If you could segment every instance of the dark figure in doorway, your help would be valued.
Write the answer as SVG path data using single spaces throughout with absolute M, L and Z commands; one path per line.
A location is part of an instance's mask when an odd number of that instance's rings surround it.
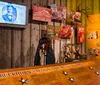
M 79 48 L 77 48 L 75 54 L 75 59 L 81 59 L 82 57 L 81 53 L 79 52 Z
M 51 46 L 51 44 L 50 39 L 45 36 L 43 37 L 39 40 L 39 42 L 36 53 L 34 63 L 34 65 L 41 65 L 50 64 L 54 64 L 55 62 L 54 52 Z

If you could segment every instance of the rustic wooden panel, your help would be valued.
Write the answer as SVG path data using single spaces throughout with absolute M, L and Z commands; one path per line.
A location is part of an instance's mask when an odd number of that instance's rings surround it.
M 30 30 L 29 26 L 30 28 L 29 24 L 25 30 L 23 30 L 22 37 L 23 37 L 22 42 L 22 54 L 23 52 L 22 56 L 24 56 L 25 62 L 24 60 L 23 66 L 25 67 L 29 66 L 29 59 L 30 55 L 29 57 L 30 53 L 30 49 L 29 51 L 30 45 Z
M 20 56 L 21 52 L 21 30 L 19 29 L 13 29 L 12 34 L 13 32 L 12 36 L 13 34 L 12 38 L 12 42 L 11 40 L 12 44 L 12 52 L 11 50 L 12 54 L 12 65 L 13 69 L 15 67 L 20 67 L 21 65 L 21 60 L 20 62 L 21 58 L 20 60 L 21 54 Z
M 39 1 L 41 0 L 31 0 L 33 5 L 36 4 L 41 3 Z
M 37 49 L 38 43 L 38 42 L 40 38 L 39 34 L 40 26 L 37 24 L 32 24 L 32 28 L 30 29 L 32 29 L 31 33 L 31 37 L 32 41 L 31 39 L 31 45 L 33 45 L 33 50 L 34 48 L 33 53 L 34 57 Z M 32 60 L 33 60 L 33 59 L 32 58 Z
M 61 5 L 60 0 L 55 0 L 55 2 L 59 7 L 60 3 Z
M 16 46 L 16 48 L 15 55 L 16 53 L 15 62 L 15 67 L 21 67 L 21 44 L 22 46 L 21 42 L 22 44 L 21 39 L 21 29 L 16 30 L 17 33 L 16 34 L 16 42 L 14 46 Z
M 60 63 L 63 63 L 64 61 L 64 54 L 63 53 L 64 49 L 64 45 L 68 43 L 65 41 L 67 40 L 63 39 L 61 41 L 61 45 L 60 49 L 61 47 L 60 52 L 61 50 L 60 59 Z
M 40 23 L 35 22 L 29 23 L 28 22 L 28 26 L 24 29 L 20 30 L 21 29 L 12 29 L 4 28 L 0 27 L 0 47 L 2 47 L 2 49 L 0 49 L 0 61 L 3 61 L 1 62 L 0 63 L 0 68 L 10 68 L 12 63 L 12 68 L 13 67 L 18 67 L 22 66 L 26 67 L 29 66 L 33 66 L 34 64 L 34 58 L 36 51 L 39 39 L 41 38 L 41 31 L 47 29 L 47 24 Z M 29 14 L 29 10 L 34 3 L 35 5 L 38 1 L 43 6 L 47 4 L 47 2 L 48 1 L 48 3 L 54 3 L 54 2 L 58 5 L 68 6 L 67 7 L 68 10 L 67 13 L 68 14 L 70 14 L 71 9 L 72 10 L 76 10 L 76 6 L 78 6 L 81 2 L 82 7 L 89 7 L 90 9 L 89 11 L 92 13 L 99 13 L 100 7 L 99 9 L 100 5 L 99 0 L 70 0 L 16 0 L 17 2 L 21 2 L 23 1 L 28 7 L 28 12 Z M 67 43 L 75 43 L 74 41 L 76 40 L 72 39 L 69 39 L 65 40 L 61 39 L 62 40 L 58 40 L 54 41 L 53 39 L 53 43 L 52 45 L 55 52 L 56 62 L 57 63 L 61 62 L 63 61 L 59 61 L 59 55 L 61 55 L 60 59 L 62 58 L 62 54 L 57 54 L 61 52 L 64 44 Z M 87 25 L 87 19 L 86 19 L 85 15 L 82 14 L 82 25 Z M 66 22 L 60 23 L 54 22 L 50 22 L 55 26 L 59 26 L 57 25 L 65 24 Z M 69 15 L 67 16 L 67 24 L 70 24 Z M 83 47 L 86 45 L 84 43 L 82 46 L 82 50 L 83 54 L 85 52 Z M 12 59 L 12 62 L 11 61 Z
M 30 30 L 31 36 L 31 54 L 30 58 L 31 56 L 30 61 L 31 59 L 30 63 L 31 62 L 30 66 L 33 66 L 34 64 L 34 58 L 37 48 L 39 40 L 41 37 L 41 32 L 42 30 L 46 30 L 47 24 L 45 23 L 38 22 L 34 23 L 34 22 L 30 25 L 32 25 L 31 28 L 31 32 Z M 39 4 L 42 6 L 46 5 L 46 0 L 45 1 L 41 0 L 39 0 Z M 37 2 L 34 0 L 32 2 L 32 4 L 35 4 Z
M 29 66 L 30 62 L 29 64 L 30 60 L 29 61 L 30 58 L 30 46 L 31 48 L 30 41 L 30 36 L 31 38 L 30 33 L 31 35 L 30 31 L 31 27 L 30 29 L 31 25 L 29 22 L 27 26 L 23 31 L 22 29 L 22 47 L 21 45 L 22 52 L 21 57 L 22 55 L 22 66 L 25 67 Z M 31 2 L 30 2 L 26 0 L 24 0 L 24 2 L 28 7 L 28 13 L 29 15 L 29 10 L 31 6 Z
M 54 0 L 48 0 L 49 5 L 50 4 L 54 3 Z
M 11 68 L 11 30 L 10 29 L 2 28 L 0 26 L 0 48 L 1 46 L 0 53 L 0 69 Z
M 18 42 L 12 40 L 15 40 L 11 38 L 14 38 L 10 36 L 12 35 L 12 34 L 11 30 L 15 30 L 11 28 L 12 29 L 5 27 L 0 27 L 0 32 L 1 34 L 0 39 L 1 37 L 0 44 L 2 48 L 0 51 L 0 56 L 1 58 L 0 59 L 1 63 L 0 61 L 1 65 L 0 63 L 0 69 L 3 68 L 10 68 L 15 66 L 15 64 L 16 60 L 14 56 L 13 56 L 11 52 L 12 52 L 12 49 L 11 48 L 13 47 L 12 42 L 16 42 L 15 48 L 17 44 L 17 48 L 14 49 L 17 49 L 15 54 L 13 53 L 15 56 L 16 54 L 16 58 L 20 55 L 20 42 L 19 44 L 20 41 L 19 36 L 22 37 L 19 35 L 21 33 L 17 32 L 20 33 L 17 35 L 14 34 L 14 37 L 15 35 L 18 39 Z M 8 1 L 17 2 L 12 0 L 3 0 L 6 1 Z M 21 0 L 18 1 L 18 0 L 16 1 L 18 2 L 21 2 Z M 13 58 L 13 63 L 12 61 Z M 17 64 L 18 66 L 18 63 Z
M 41 5 L 43 6 L 47 6 L 47 0 L 41 0 Z
M 39 4 L 41 7 L 43 2 L 41 1 L 43 0 L 39 0 Z
M 54 50 L 55 54 L 55 63 L 59 63 L 60 61 L 59 62 L 60 52 L 60 40 L 55 40 L 55 52 Z
M 60 40 L 55 40 L 54 43 L 55 41 L 54 46 L 55 59 L 55 63 L 59 63 L 60 51 Z M 56 21 L 55 26 L 55 27 L 58 26 L 60 26 L 60 23 L 57 23 Z
M 35 44 L 34 45 L 35 41 L 34 39 L 36 38 L 33 38 L 37 36 L 34 34 L 35 27 L 33 23 L 31 23 L 29 24 L 30 30 L 29 29 L 30 39 L 30 43 L 29 44 L 30 46 L 27 52 L 28 57 L 29 56 L 28 60 L 29 58 L 29 65 L 27 66 L 33 66 L 34 64 L 34 58 L 36 50 L 36 47 L 34 46 Z M 34 5 L 39 4 L 39 0 L 31 0 L 29 4 L 28 2 L 29 10 L 30 10 L 33 4 Z M 30 16 L 30 20 L 33 20 L 31 18 Z M 31 13 L 31 12 L 30 11 L 30 13 Z M 37 43 L 37 42 L 36 41 L 36 43 Z M 37 45 L 36 44 L 36 46 L 37 46 Z

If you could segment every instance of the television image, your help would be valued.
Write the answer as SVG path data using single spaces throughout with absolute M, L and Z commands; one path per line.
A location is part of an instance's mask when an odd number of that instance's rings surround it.
M 0 24 L 3 26 L 7 25 L 7 26 L 11 25 L 9 26 L 13 25 L 14 27 L 15 25 L 19 26 L 23 26 L 22 27 L 26 25 L 27 21 L 26 16 L 27 16 L 26 12 L 27 14 L 26 10 L 27 12 L 27 7 L 24 5 L 20 4 L 16 4 L 8 2 L 4 2 L 0 1 Z

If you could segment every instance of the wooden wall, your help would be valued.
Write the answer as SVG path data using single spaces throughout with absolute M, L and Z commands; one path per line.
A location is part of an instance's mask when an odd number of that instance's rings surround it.
M 24 29 L 14 28 L 0 27 L 0 58 L 0 69 L 12 68 L 23 67 L 33 66 L 34 64 L 34 58 L 38 43 L 38 42 L 41 37 L 41 30 L 46 30 L 47 28 L 47 23 L 41 23 L 43 22 L 38 23 L 34 23 L 28 23 L 27 27 Z M 99 8 L 99 0 L 9 0 L 10 1 L 18 2 L 21 3 L 25 3 L 28 7 L 28 12 L 32 5 L 38 2 L 42 6 L 47 5 L 47 3 L 57 3 L 55 4 L 66 6 L 69 14 L 70 10 L 76 10 L 76 6 L 77 8 L 78 4 L 81 4 L 83 8 L 87 6 L 91 8 L 96 6 L 96 8 Z M 69 39 L 65 40 L 64 39 L 60 40 L 57 40 L 53 41 L 53 48 L 55 52 L 56 59 L 56 63 L 60 63 L 61 55 L 61 50 L 63 46 L 63 44 L 68 43 L 75 43 L 74 40 L 75 42 L 74 37 L 73 39 Z M 86 20 L 87 22 L 85 15 L 82 14 L 82 25 L 87 25 Z M 62 23 L 53 22 L 48 24 L 52 24 L 56 26 L 60 26 L 61 24 L 65 24 L 65 22 L 63 23 Z M 85 53 L 85 48 L 86 44 L 85 43 L 80 45 L 82 48 L 82 52 Z M 96 10 L 92 12 L 98 12 L 98 10 Z M 95 9 L 91 9 L 91 11 L 93 10 Z M 98 1 L 95 3 L 93 2 Z M 4 0 L 7 1 L 9 1 L 8 0 Z M 67 18 L 69 17 L 68 15 Z

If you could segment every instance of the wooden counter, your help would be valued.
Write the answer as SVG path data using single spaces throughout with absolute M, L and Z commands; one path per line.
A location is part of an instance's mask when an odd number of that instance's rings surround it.
M 80 62 L 71 63 L 61 64 L 53 65 L 41 66 L 37 66 L 25 68 L 12 69 L 4 70 L 0 70 L 0 85 L 100 85 L 100 65 L 99 67 L 100 63 L 100 59 L 98 56 L 96 59 Z

